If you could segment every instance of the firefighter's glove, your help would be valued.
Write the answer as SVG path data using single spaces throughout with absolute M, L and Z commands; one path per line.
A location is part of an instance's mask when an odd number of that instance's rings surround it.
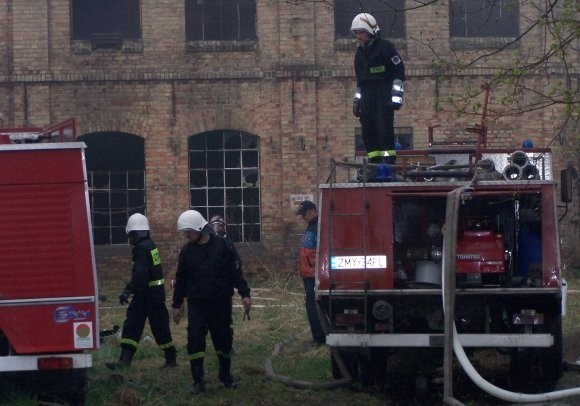
M 184 309 L 182 304 L 181 306 L 177 307 L 173 307 L 172 312 L 172 317 L 175 324 L 179 324 L 183 315 Z
M 242 299 L 242 301 L 244 309 L 244 316 L 243 318 L 245 321 L 246 317 L 249 321 L 250 319 L 250 313 L 251 309 L 252 301 L 250 297 L 246 297 Z
M 128 304 L 129 304 L 129 300 L 128 300 L 131 294 L 131 292 L 126 289 L 124 289 L 119 296 L 119 302 L 121 305 Z
M 360 88 L 356 88 L 355 94 L 353 98 L 353 105 L 352 109 L 354 117 L 360 117 L 361 112 L 360 107 L 360 103 L 362 96 Z
M 402 104 L 397 103 L 393 103 L 393 102 L 389 104 L 393 110 L 397 111 L 398 110 L 401 108 Z

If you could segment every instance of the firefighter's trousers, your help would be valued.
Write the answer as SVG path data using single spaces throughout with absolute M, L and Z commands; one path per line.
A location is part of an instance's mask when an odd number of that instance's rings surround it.
M 149 287 L 143 292 L 134 295 L 128 307 L 126 314 L 126 319 L 123 326 L 122 334 L 121 347 L 136 350 L 142 335 L 146 320 L 149 319 L 151 331 L 160 349 L 165 350 L 174 346 L 169 325 L 169 315 L 164 300 L 165 296 L 164 291 L 159 291 L 165 288 L 162 286 Z
M 233 340 L 232 311 L 232 301 L 231 297 L 222 297 L 224 296 L 201 299 L 188 299 L 188 336 L 187 351 L 192 365 L 203 365 L 203 360 L 205 356 L 206 346 L 206 335 L 209 330 L 216 353 L 220 358 L 224 357 L 229 358 L 231 355 Z

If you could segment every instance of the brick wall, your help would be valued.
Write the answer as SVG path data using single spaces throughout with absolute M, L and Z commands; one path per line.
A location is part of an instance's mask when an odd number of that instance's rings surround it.
M 351 113 L 351 99 L 355 85 L 353 68 L 354 42 L 335 43 L 332 8 L 321 2 L 257 1 L 257 29 L 259 41 L 242 50 L 228 51 L 213 44 L 192 47 L 185 43 L 184 0 L 142 0 L 142 40 L 125 44 L 121 50 L 92 50 L 84 43 L 71 41 L 69 1 L 6 0 L 0 7 L 0 109 L 6 125 L 48 125 L 72 117 L 77 119 L 79 135 L 100 131 L 123 131 L 145 138 L 148 213 L 155 237 L 166 259 L 167 269 L 172 272 L 183 238 L 175 232 L 176 217 L 188 207 L 187 137 L 200 132 L 221 129 L 235 129 L 257 135 L 260 139 L 262 243 L 241 249 L 248 270 L 293 271 L 298 241 L 304 225 L 290 207 L 290 194 L 311 193 L 317 197 L 317 184 L 328 178 L 330 158 L 353 157 L 356 120 Z M 481 51 L 459 49 L 449 41 L 447 3 L 439 2 L 406 13 L 407 39 L 395 41 L 406 63 L 408 76 L 406 105 L 396 116 L 396 126 L 413 128 L 414 147 L 426 147 L 428 125 L 439 124 L 438 137 L 455 136 L 481 119 L 479 110 L 467 118 L 459 118 L 448 99 L 488 81 L 493 72 L 488 67 L 490 60 L 482 60 L 460 76 L 444 75 L 436 70 L 427 43 L 441 55 L 471 58 Z M 563 114 L 562 107 L 523 114 L 517 119 L 503 118 L 488 122 L 490 146 L 518 146 L 523 138 L 533 138 L 537 147 L 552 146 L 556 171 L 577 158 L 578 138 L 571 132 L 562 145 L 552 142 L 556 124 Z M 562 226 L 564 262 L 578 265 L 579 195 Z M 99 252 L 99 267 L 122 269 L 123 255 Z M 537 53 L 541 31 L 524 40 L 513 52 L 521 54 Z M 492 88 L 490 111 L 498 108 L 502 89 Z M 530 78 L 539 89 L 547 86 L 544 78 Z M 486 47 L 494 44 L 483 41 L 477 46 Z M 524 15 L 534 11 L 523 6 Z M 522 30 L 529 24 L 522 17 Z

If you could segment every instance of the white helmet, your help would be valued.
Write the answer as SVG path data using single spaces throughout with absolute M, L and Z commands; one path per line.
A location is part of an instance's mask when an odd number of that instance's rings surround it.
M 194 210 L 187 210 L 180 215 L 177 222 L 177 227 L 179 231 L 185 231 L 192 230 L 201 232 L 202 230 L 208 223 L 202 215 L 198 211 Z
M 380 30 L 375 18 L 371 15 L 367 13 L 361 13 L 357 15 L 353 19 L 350 30 L 354 34 L 354 30 L 364 30 L 371 35 L 377 35 Z
M 128 234 L 132 231 L 150 231 L 150 228 L 148 220 L 144 215 L 139 213 L 135 213 L 129 217 L 126 227 L 126 234 Z

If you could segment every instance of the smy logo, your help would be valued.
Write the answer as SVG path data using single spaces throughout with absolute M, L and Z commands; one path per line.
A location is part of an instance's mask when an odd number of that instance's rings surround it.
M 54 312 L 54 321 L 57 323 L 65 323 L 71 321 L 77 321 L 86 320 L 90 319 L 90 310 L 76 310 L 71 306 L 61 306 L 56 308 Z

